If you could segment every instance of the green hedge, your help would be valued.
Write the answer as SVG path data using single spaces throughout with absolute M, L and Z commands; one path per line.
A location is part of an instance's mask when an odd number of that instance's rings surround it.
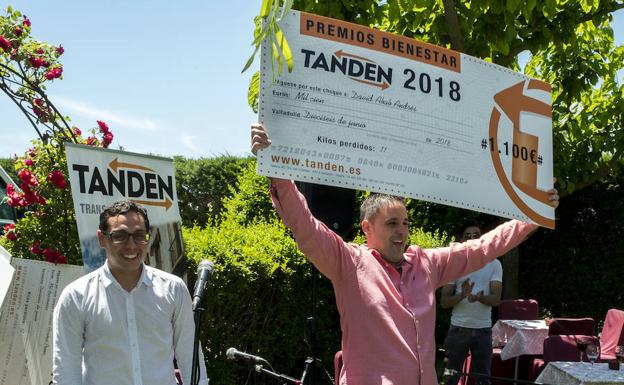
M 202 324 L 202 340 L 210 374 L 213 384 L 239 384 L 248 374 L 248 370 L 236 362 L 226 361 L 224 354 L 228 347 L 232 347 L 264 357 L 272 363 L 277 371 L 298 377 L 302 369 L 303 362 L 308 353 L 304 340 L 305 318 L 311 314 L 310 295 L 311 269 L 282 225 L 276 222 L 241 226 L 225 224 L 217 228 L 213 227 L 202 229 L 197 227 L 185 230 L 184 235 L 188 256 L 195 261 L 208 257 L 215 263 L 217 272 L 211 279 Z M 326 348 L 319 352 L 326 363 L 337 349 L 339 329 L 330 283 L 325 279 L 320 279 L 317 285 L 318 307 L 317 315 L 318 345 Z

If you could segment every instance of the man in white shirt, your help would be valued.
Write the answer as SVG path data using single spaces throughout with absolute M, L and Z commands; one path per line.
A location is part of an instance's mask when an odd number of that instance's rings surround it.
M 190 294 L 185 284 L 179 277 L 145 265 L 144 261 L 148 248 L 149 221 L 145 209 L 132 202 L 120 201 L 106 208 L 101 214 L 97 237 L 101 247 L 105 249 L 107 258 L 103 266 L 71 283 L 64 289 L 54 310 L 53 325 L 53 383 L 61 385 L 102 385 L 106 384 L 125 385 L 172 385 L 176 383 L 173 360 L 176 359 L 184 385 L 191 385 L 191 374 L 194 336 L 194 323 Z M 200 384 L 208 384 L 203 356 L 200 348 L 199 357 Z
M 502 265 L 496 258 L 482 268 L 444 286 L 441 295 L 441 307 L 446 308 L 453 307 L 450 327 L 445 342 L 445 347 L 447 358 L 445 385 L 457 385 L 463 364 L 470 350 L 471 362 L 470 372 L 490 376 L 492 350 L 491 313 L 491 308 L 500 304 L 502 289 Z M 471 239 L 478 239 L 481 235 L 481 228 L 475 223 L 470 223 L 464 226 L 461 242 Z M 476 377 L 476 383 L 480 385 L 490 385 L 489 379 L 484 377 Z

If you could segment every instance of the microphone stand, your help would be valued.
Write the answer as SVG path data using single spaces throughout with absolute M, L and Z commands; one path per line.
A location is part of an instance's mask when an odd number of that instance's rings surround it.
M 312 315 L 306 319 L 309 332 L 309 337 L 308 346 L 310 355 L 306 359 L 303 373 L 300 381 L 298 382 L 302 385 L 316 385 L 317 376 L 316 375 L 316 369 L 319 368 L 323 369 L 325 374 L 332 385 L 334 380 L 324 367 L 321 361 L 316 356 L 316 307 L 317 301 L 316 297 L 317 275 L 319 274 L 314 266 L 310 263 L 311 273 L 311 305 Z
M 281 374 L 279 374 L 270 370 L 266 369 L 263 365 L 257 364 L 254 366 L 256 372 L 265 374 L 277 379 L 284 381 L 288 381 L 293 383 L 296 385 L 300 385 L 301 383 L 302 382 L 294 378 Z
M 195 326 L 194 340 L 193 349 L 192 361 L 191 376 L 191 385 L 198 385 L 200 379 L 199 366 L 199 340 L 200 334 L 201 316 L 204 309 L 200 304 L 197 308 L 193 310 L 194 314 Z

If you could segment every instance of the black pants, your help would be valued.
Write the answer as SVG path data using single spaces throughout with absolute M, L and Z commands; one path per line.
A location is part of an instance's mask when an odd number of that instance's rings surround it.
M 451 325 L 445 340 L 445 348 L 448 361 L 447 364 L 447 371 L 451 370 L 456 371 L 451 375 L 447 375 L 445 381 L 445 385 L 457 385 L 463 364 L 470 350 L 471 355 L 471 363 L 470 372 L 489 375 L 491 371 L 492 343 L 492 333 L 491 328 L 482 328 L 478 329 L 466 328 Z M 476 383 L 479 385 L 489 385 L 491 380 L 479 376 Z

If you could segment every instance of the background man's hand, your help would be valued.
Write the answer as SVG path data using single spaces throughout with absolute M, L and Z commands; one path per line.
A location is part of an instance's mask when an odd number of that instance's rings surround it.
M 466 279 L 462 284 L 461 288 L 462 288 L 461 294 L 462 298 L 465 298 L 470 296 L 473 288 L 474 286 L 474 282 L 471 283 L 469 279 Z
M 548 193 L 549 205 L 550 205 L 555 208 L 557 208 L 559 204 L 559 199 L 558 190 L 554 188 L 546 192 Z
M 556 188 L 550 189 L 552 190 L 547 191 L 548 195 L 549 203 L 552 207 L 557 208 L 559 204 L 559 198 L 558 191 Z M 553 178 L 553 186 L 556 182 L 556 178 Z

